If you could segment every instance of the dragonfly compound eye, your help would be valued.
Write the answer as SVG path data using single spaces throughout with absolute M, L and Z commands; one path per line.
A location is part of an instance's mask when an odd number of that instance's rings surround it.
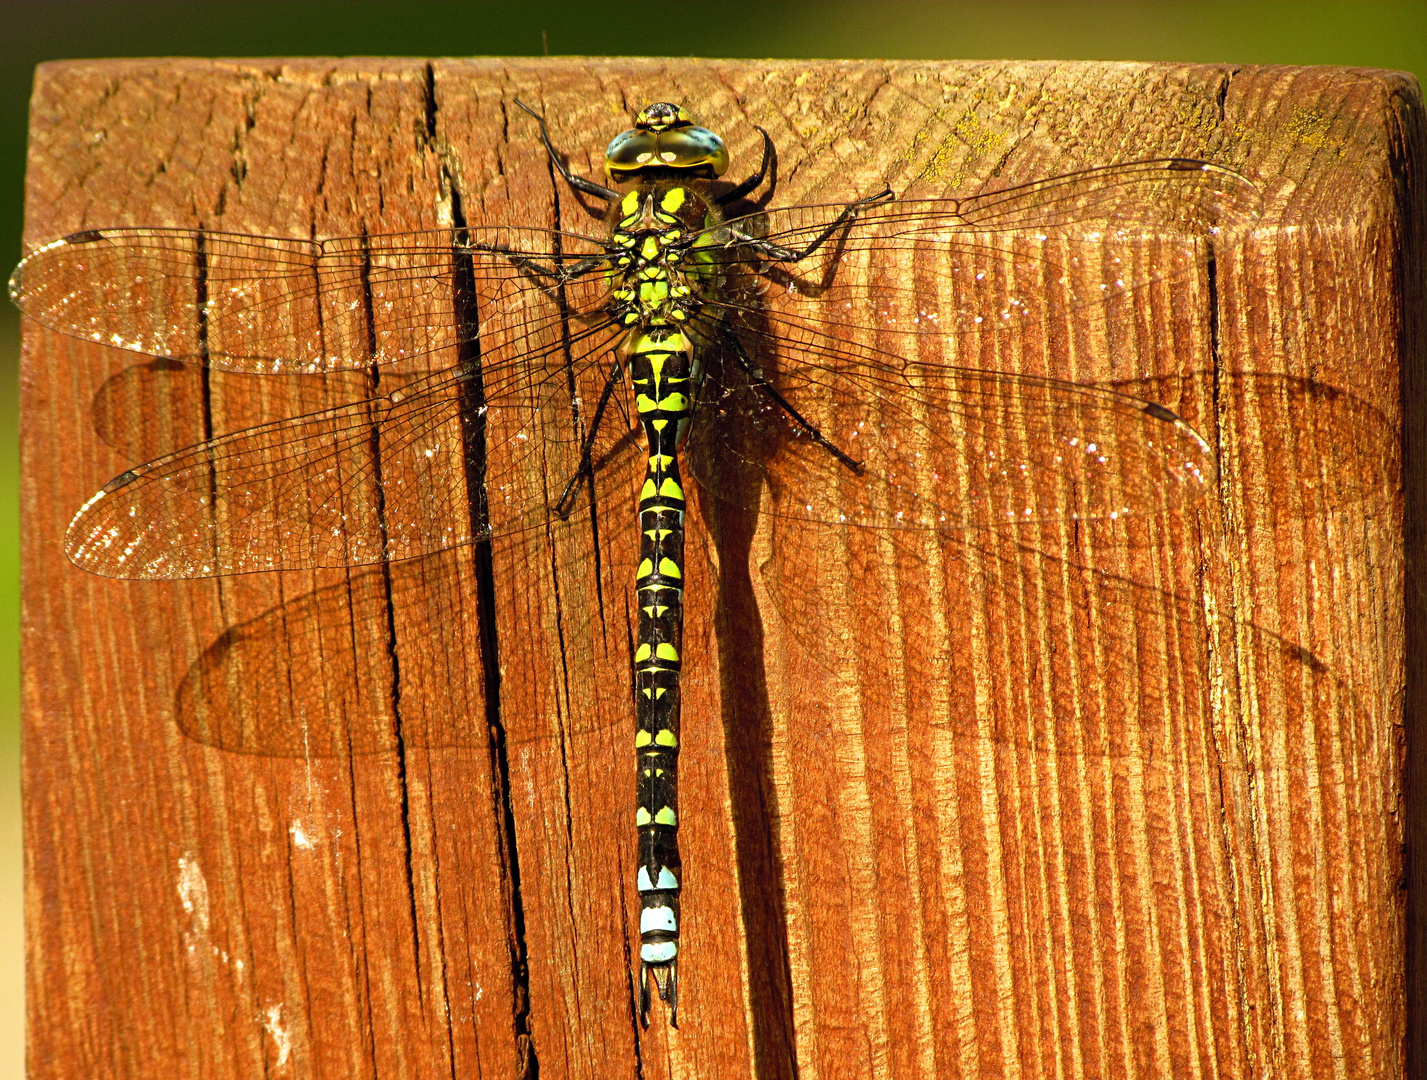
M 681 107 L 668 103 L 656 103 L 645 108 L 636 119 L 636 126 L 615 137 L 606 150 L 606 173 L 617 182 L 629 180 L 645 170 L 670 169 L 700 176 L 719 177 L 725 172 L 729 163 L 728 151 L 721 137 L 711 130 L 695 125 L 689 113 Z

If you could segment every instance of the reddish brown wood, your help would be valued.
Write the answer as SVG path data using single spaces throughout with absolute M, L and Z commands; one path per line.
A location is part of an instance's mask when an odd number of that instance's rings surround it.
M 687 866 L 681 1030 L 637 1030 L 629 971 L 635 933 L 629 685 L 633 532 L 612 510 L 598 571 L 576 537 L 540 536 L 493 551 L 506 778 L 489 748 L 483 654 L 469 551 L 391 568 L 165 584 L 100 581 L 66 563 L 60 541 L 73 509 L 125 465 L 201 437 L 203 387 L 195 375 L 26 327 L 24 373 L 26 799 L 31 1073 L 37 1077 L 513 1076 L 536 1054 L 542 1076 L 790 1077 L 797 1076 L 1402 1076 L 1405 1065 L 1404 809 L 1401 722 L 1422 691 L 1405 698 L 1402 360 L 1419 333 L 1405 187 L 1420 168 L 1420 98 L 1411 77 L 1381 72 L 1153 65 L 495 61 L 76 62 L 41 68 L 33 107 L 26 240 L 111 224 L 188 225 L 299 236 L 434 226 L 456 192 L 470 221 L 554 225 L 556 194 L 544 153 L 511 99 L 543 105 L 574 168 L 590 176 L 632 102 L 683 100 L 751 163 L 764 125 L 780 148 L 777 203 L 842 200 L 878 189 L 960 193 L 1105 163 L 1168 155 L 1211 158 L 1256 177 L 1266 198 L 1260 230 L 1221 243 L 1214 263 L 1139 290 L 1129 313 L 1076 312 L 1045 349 L 1032 336 L 973 359 L 1113 386 L 1172 406 L 1211 439 L 1222 465 L 1216 497 L 1152 521 L 938 537 L 813 529 L 700 501 L 691 517 L 681 841 Z M 213 376 L 214 427 L 229 430 L 356 392 L 356 379 L 301 384 Z M 811 581 L 842 601 L 812 611 L 799 601 Z M 558 193 L 563 225 L 588 228 L 567 191 Z

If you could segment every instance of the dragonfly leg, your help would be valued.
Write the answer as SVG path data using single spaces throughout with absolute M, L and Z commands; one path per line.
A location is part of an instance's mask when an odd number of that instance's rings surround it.
M 623 362 L 617 359 L 607 379 L 590 426 L 583 443 L 578 467 L 567 483 L 555 507 L 555 511 L 562 519 L 568 516 L 572 509 L 571 505 L 577 485 L 592 474 L 593 468 L 592 456 L 594 441 L 611 397 L 623 374 Z
M 762 159 L 758 170 L 734 188 L 714 200 L 719 205 L 726 205 L 743 197 L 756 188 L 763 182 L 772 160 L 773 152 L 773 145 L 770 135 L 761 127 L 754 125 L 755 129 L 763 136 L 764 143 Z
M 548 133 L 546 122 L 543 116 L 517 98 L 515 104 L 532 116 L 539 125 L 541 138 L 553 165 L 569 185 L 575 190 L 609 202 L 616 201 L 620 195 L 614 190 L 572 173 L 565 164 L 561 156 L 554 147 Z
M 863 466 L 861 462 L 853 458 L 825 437 L 815 425 L 800 414 L 769 381 L 763 371 L 749 356 L 742 342 L 730 328 L 724 327 L 723 334 L 725 342 L 755 387 L 765 394 L 787 413 L 789 417 L 815 441 L 855 474 L 861 474 Z
M 848 204 L 833 222 L 803 248 L 799 249 L 789 248 L 750 236 L 735 228 L 730 229 L 736 246 L 750 248 L 777 262 L 798 262 L 809 257 L 821 248 L 824 243 L 855 218 L 862 210 L 891 200 L 895 197 L 889 187 L 876 195 L 864 197 Z
M 590 256 L 565 268 L 556 268 L 540 262 L 526 253 L 498 245 L 484 244 L 466 244 L 467 250 L 496 255 L 505 258 L 518 268 L 527 272 L 549 285 L 557 285 L 580 276 L 600 267 L 607 262 L 607 255 Z

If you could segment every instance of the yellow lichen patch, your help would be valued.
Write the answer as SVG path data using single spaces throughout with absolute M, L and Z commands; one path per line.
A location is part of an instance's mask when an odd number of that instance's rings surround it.
M 974 153 L 988 153 L 998 149 L 1005 143 L 1006 139 L 1004 135 L 986 128 L 972 110 L 968 108 L 952 127 L 952 134 L 964 143 Z
M 1300 144 L 1319 150 L 1334 150 L 1341 156 L 1346 152 L 1341 140 L 1330 137 L 1333 119 L 1321 110 L 1315 108 L 1297 107 L 1292 112 L 1285 128 L 1291 138 Z

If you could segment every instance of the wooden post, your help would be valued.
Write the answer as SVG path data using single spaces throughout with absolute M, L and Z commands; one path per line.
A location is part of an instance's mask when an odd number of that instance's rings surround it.
M 681 832 L 686 869 L 680 1030 L 636 1023 L 630 674 L 632 535 L 612 526 L 600 559 L 566 533 L 495 545 L 492 598 L 478 595 L 470 549 L 392 567 L 166 583 L 99 580 L 68 565 L 61 544 L 68 518 L 110 476 L 167 449 L 360 393 L 360 379 L 225 378 L 24 328 L 25 745 L 30 1073 L 32 1077 L 509 1077 L 569 1077 L 1404 1076 L 1408 987 L 1404 841 L 1423 827 L 1403 784 L 1404 718 L 1422 706 L 1422 677 L 1408 683 L 1404 638 L 1425 612 L 1405 575 L 1405 534 L 1421 539 L 1421 222 L 1421 99 L 1411 77 L 1379 71 L 1116 64 L 271 60 L 75 62 L 40 69 L 32 112 L 26 243 L 111 225 L 177 225 L 300 237 L 435 227 L 456 197 L 473 222 L 597 228 L 553 175 L 515 96 L 542 106 L 575 171 L 597 177 L 604 144 L 639 103 L 676 99 L 727 137 L 739 172 L 753 164 L 765 126 L 779 149 L 775 205 L 841 201 L 878 190 L 955 195 L 1103 164 L 1162 156 L 1209 158 L 1255 178 L 1265 199 L 1258 230 L 1197 248 L 1197 260 L 1133 292 L 1132 312 L 1066 311 L 1061 348 L 997 358 L 1164 402 L 1209 439 L 1221 467 L 1213 496 L 1157 519 L 936 536 L 830 529 L 698 502 L 690 516 Z

